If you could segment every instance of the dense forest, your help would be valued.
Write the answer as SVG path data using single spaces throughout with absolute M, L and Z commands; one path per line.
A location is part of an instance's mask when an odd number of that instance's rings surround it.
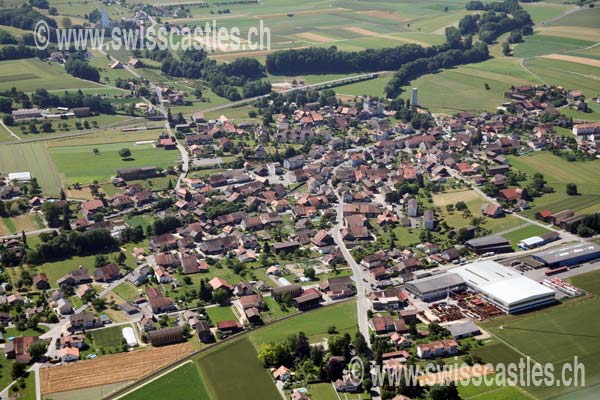
M 279 75 L 321 74 L 330 73 L 372 72 L 398 69 L 402 64 L 420 58 L 434 56 L 439 50 L 437 46 L 425 48 L 415 44 L 407 44 L 395 48 L 373 49 L 352 52 L 340 51 L 334 46 L 327 48 L 309 48 L 293 50 L 280 51 L 269 54 L 266 59 L 266 65 L 269 73 Z

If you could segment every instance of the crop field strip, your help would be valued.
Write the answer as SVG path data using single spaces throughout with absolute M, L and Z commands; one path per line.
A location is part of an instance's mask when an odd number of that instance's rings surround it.
M 96 359 L 79 361 L 75 364 L 41 369 L 40 373 L 42 394 L 46 395 L 57 392 L 63 392 L 108 384 L 139 379 L 158 369 L 192 353 L 195 349 L 190 344 L 185 343 L 171 346 L 105 356 Z

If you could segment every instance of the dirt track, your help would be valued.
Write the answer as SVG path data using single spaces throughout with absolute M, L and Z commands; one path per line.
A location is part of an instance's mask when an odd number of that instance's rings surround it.
M 581 64 L 600 68 L 600 60 L 582 57 L 575 56 L 571 56 L 560 54 L 550 54 L 542 56 L 545 58 L 558 60 L 572 62 Z
M 59 392 L 74 390 L 120 382 L 137 380 L 164 366 L 182 358 L 194 351 L 193 346 L 186 343 L 125 353 L 103 356 L 97 359 L 79 361 L 69 365 L 40 369 L 41 391 L 43 395 Z
M 323 43 L 330 42 L 334 41 L 334 39 L 310 32 L 303 32 L 305 33 L 301 33 L 294 35 L 296 36 L 303 39 L 313 42 Z

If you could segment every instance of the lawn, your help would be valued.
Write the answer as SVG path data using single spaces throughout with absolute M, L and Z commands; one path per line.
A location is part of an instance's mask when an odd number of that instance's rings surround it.
M 178 151 L 168 151 L 156 148 L 151 145 L 135 145 L 135 143 L 118 143 L 97 145 L 53 147 L 48 150 L 58 169 L 64 177 L 65 181 L 71 184 L 77 182 L 84 184 L 90 183 L 95 180 L 106 180 L 110 177 L 116 175 L 117 169 L 131 167 L 153 166 L 164 168 L 175 164 L 178 156 Z M 129 148 L 132 156 L 125 160 L 119 155 L 119 151 L 124 148 Z M 99 153 L 95 154 L 92 149 L 98 149 Z
M 116 326 L 112 327 L 106 328 L 90 331 L 95 347 L 106 347 L 119 346 L 123 340 L 122 329 L 127 326 Z
M 26 143 L 0 146 L 0 171 L 5 175 L 12 172 L 18 172 L 27 171 L 31 172 L 32 176 L 36 177 L 43 190 L 47 194 L 57 196 L 62 188 L 62 181 L 55 165 L 49 154 L 48 150 L 45 144 L 40 142 L 34 143 Z
M 555 189 L 554 193 L 546 194 L 534 200 L 532 209 L 526 211 L 524 215 L 534 216 L 536 212 L 546 208 L 553 212 L 571 209 L 578 213 L 587 213 L 600 210 L 600 182 L 597 178 L 600 173 L 600 160 L 580 162 L 569 162 L 548 152 L 536 152 L 530 155 L 517 157 L 512 155 L 508 157 L 513 168 L 527 173 L 530 177 L 537 172 L 542 173 L 548 185 Z M 566 183 L 573 183 L 577 184 L 579 196 L 566 196 Z
M 124 400 L 154 400 L 170 398 L 179 399 L 202 400 L 207 400 L 211 399 L 208 394 L 205 386 L 200 376 L 197 364 L 193 362 L 189 362 L 182 365 L 175 370 L 168 373 L 151 382 L 137 390 L 123 397 Z
M 10 337 L 27 336 L 38 336 L 48 331 L 48 327 L 40 325 L 35 329 L 27 329 L 23 331 L 18 331 L 16 327 L 6 328 L 4 334 L 5 339 Z
M 121 298 L 126 301 L 130 301 L 140 297 L 140 293 L 136 287 L 132 284 L 128 282 L 124 282 L 119 285 L 112 290 L 112 292 Z
M 529 238 L 533 236 L 540 236 L 551 231 L 537 225 L 529 225 L 522 228 L 510 232 L 502 235 L 506 239 L 510 241 L 512 246 L 515 250 L 518 250 L 518 243 L 524 239 Z
M 250 341 L 258 348 L 261 344 L 269 342 L 275 342 L 283 340 L 292 334 L 302 331 L 308 336 L 311 342 L 320 342 L 329 335 L 327 332 L 329 326 L 335 326 L 338 332 L 343 333 L 347 332 L 353 335 L 356 330 L 357 321 L 356 310 L 356 303 L 353 301 L 348 301 L 343 303 L 325 307 L 304 313 L 290 319 L 264 327 L 249 334 Z
M 231 320 L 238 321 L 233 311 L 232 306 L 217 306 L 213 307 L 206 308 L 206 312 L 214 325 L 216 326 L 217 322 L 225 320 Z
M 261 317 L 265 323 L 271 322 L 272 321 L 286 316 L 293 315 L 299 313 L 297 309 L 292 307 L 290 308 L 286 308 L 284 312 L 278 303 L 271 297 L 265 297 L 264 300 L 265 304 L 268 306 L 269 310 L 261 312 Z
M 311 398 L 317 400 L 339 400 L 338 395 L 330 382 L 326 382 L 322 383 L 310 384 L 308 387 L 308 391 Z M 360 394 L 353 394 L 347 397 L 350 399 L 356 400 L 365 399 L 370 399 L 371 397 L 365 393 Z
M 443 193 L 437 193 L 433 195 L 433 202 L 436 207 L 440 207 L 441 211 L 442 217 L 450 227 L 457 229 L 470 225 L 472 218 L 481 216 L 481 207 L 485 201 L 473 190 L 463 190 Z M 497 218 L 485 218 L 485 223 L 481 226 L 495 233 L 500 232 L 524 224 L 523 221 L 515 217 L 508 215 L 508 216 Z M 471 213 L 472 217 L 466 218 L 463 217 L 463 212 L 455 210 L 450 212 L 444 207 L 448 204 L 455 204 L 459 201 L 464 201 Z
M 211 399 L 216 400 L 223 400 L 236 399 L 240 400 L 263 399 L 278 399 L 280 396 L 267 370 L 265 370 L 258 360 L 256 349 L 246 337 L 226 344 L 204 354 L 197 359 L 203 381 Z
M 496 360 L 486 360 L 486 354 L 480 354 L 485 361 L 511 361 L 515 362 L 525 354 L 538 363 L 553 363 L 556 377 L 560 379 L 560 373 L 563 363 L 572 362 L 575 355 L 579 358 L 579 362 L 585 365 L 585 382 L 588 387 L 600 385 L 600 342 L 598 334 L 600 330 L 600 320 L 596 318 L 597 312 L 600 307 L 600 298 L 594 296 L 573 300 L 557 306 L 533 313 L 516 316 L 499 317 L 482 325 L 505 342 L 514 350 L 511 355 L 506 346 L 501 344 L 494 352 L 487 355 L 496 357 Z M 546 399 L 576 391 L 578 387 L 526 387 L 525 389 L 536 397 Z M 522 354 L 515 354 L 518 349 Z M 597 288 L 597 284 L 592 285 Z

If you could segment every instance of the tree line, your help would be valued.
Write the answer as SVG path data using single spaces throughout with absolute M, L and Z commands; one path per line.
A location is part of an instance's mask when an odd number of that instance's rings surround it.
M 415 44 L 407 44 L 393 48 L 373 49 L 352 52 L 346 51 L 339 51 L 336 46 L 325 48 L 310 47 L 310 48 L 279 51 L 269 54 L 266 59 L 266 66 L 269 73 L 277 75 L 290 75 L 336 73 L 371 72 L 397 69 L 405 63 L 420 58 L 429 57 L 438 53 L 444 46 L 434 46 L 425 48 Z
M 171 52 L 155 49 L 137 53 L 143 56 L 161 62 L 161 71 L 168 76 L 192 79 L 201 79 L 208 82 L 213 92 L 232 101 L 267 94 L 271 91 L 270 81 L 262 80 L 266 75 L 265 67 L 255 59 L 249 58 L 240 58 L 228 64 L 219 64 L 214 60 L 209 59 L 206 51 L 187 50 L 178 53 L 176 58 Z M 242 86 L 242 93 L 237 89 Z

